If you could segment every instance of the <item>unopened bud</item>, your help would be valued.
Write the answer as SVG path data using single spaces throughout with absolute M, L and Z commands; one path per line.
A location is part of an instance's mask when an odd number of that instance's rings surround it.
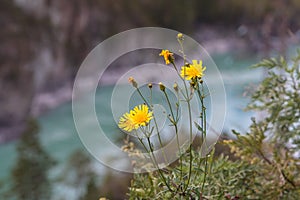
M 191 80 L 190 85 L 192 88 L 195 88 L 196 84 L 193 80 L 192 82 Z
M 128 82 L 129 80 L 129 84 L 130 82 L 133 86 L 133 87 L 137 88 L 138 86 L 138 85 L 134 78 L 133 77 L 129 77 Z
M 160 81 L 159 83 L 159 87 L 161 91 L 165 91 L 165 87 Z
M 177 35 L 177 39 L 181 41 L 183 40 L 183 34 L 182 33 L 178 33 Z
M 179 91 L 178 86 L 178 84 L 176 82 L 173 86 L 174 89 L 177 93 Z

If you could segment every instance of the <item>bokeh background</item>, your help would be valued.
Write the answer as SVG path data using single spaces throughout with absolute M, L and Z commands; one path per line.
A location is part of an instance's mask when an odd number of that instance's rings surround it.
M 257 0 L 251 1 L 229 0 L 191 0 L 187 1 L 177 0 L 152 1 L 146 0 L 1 0 L 0 9 L 0 94 L 0 195 L 8 199 L 22 199 L 38 197 L 43 194 L 43 199 L 97 199 L 103 195 L 111 199 L 124 199 L 132 175 L 112 171 L 94 160 L 86 151 L 78 138 L 72 117 L 71 100 L 73 82 L 80 65 L 89 52 L 102 41 L 115 34 L 129 29 L 148 26 L 162 27 L 176 30 L 192 37 L 205 47 L 219 67 L 225 83 L 228 112 L 223 133 L 229 133 L 232 128 L 246 131 L 252 113 L 246 113 L 242 110 L 248 101 L 247 94 L 264 75 L 263 71 L 250 69 L 249 66 L 263 58 L 280 54 L 286 56 L 292 55 L 299 44 L 300 36 L 300 0 Z M 96 95 L 96 107 L 98 113 L 110 115 L 109 99 L 114 81 L 132 66 L 147 62 L 147 58 L 137 59 L 134 54 L 114 62 L 100 82 L 101 90 Z M 107 132 L 111 132 L 114 140 L 122 142 L 123 136 L 114 122 L 108 120 L 105 124 Z

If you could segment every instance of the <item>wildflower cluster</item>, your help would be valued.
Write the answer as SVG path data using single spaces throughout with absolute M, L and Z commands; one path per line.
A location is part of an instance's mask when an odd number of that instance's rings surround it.
M 206 69 L 201 60 L 192 60 L 192 63 L 187 62 L 183 47 L 184 35 L 179 32 L 177 39 L 180 45 L 180 51 L 184 60 L 183 65 L 178 69 L 175 62 L 174 53 L 166 49 L 162 50 L 159 56 L 162 56 L 166 65 L 172 64 L 178 76 L 183 84 L 174 83 L 173 88 L 178 98 L 175 105 L 171 101 L 165 85 L 161 82 L 158 83 L 158 87 L 163 94 L 169 108 L 168 120 L 173 128 L 176 137 L 177 149 L 177 154 L 179 158 L 179 165 L 178 169 L 180 173 L 178 179 L 170 179 L 169 177 L 172 172 L 166 169 L 161 170 L 161 165 L 166 166 L 169 162 L 168 157 L 164 151 L 161 133 L 155 114 L 153 110 L 152 97 L 153 84 L 149 82 L 148 86 L 151 95 L 149 101 L 140 90 L 137 83 L 133 77 L 129 77 L 129 81 L 136 90 L 144 102 L 144 104 L 135 106 L 133 109 L 121 116 L 118 124 L 120 128 L 128 132 L 134 132 L 140 143 L 148 154 L 148 156 L 151 161 L 150 165 L 145 162 L 145 165 L 154 167 L 157 171 L 159 177 L 154 177 L 155 172 L 151 173 L 151 181 L 160 180 L 167 189 L 166 194 L 171 197 L 174 196 L 188 196 L 188 191 L 191 184 L 192 178 L 195 179 L 199 175 L 194 168 L 198 165 L 193 156 L 194 153 L 192 148 L 193 136 L 196 130 L 201 132 L 201 144 L 206 144 L 206 138 L 207 127 L 206 118 L 206 109 L 204 103 L 204 87 L 202 78 Z M 188 141 L 180 142 L 181 133 L 179 131 L 178 124 L 180 117 L 179 109 L 184 106 L 188 113 L 187 121 L 189 133 Z M 201 124 L 198 124 L 199 119 L 194 119 L 191 113 L 192 112 L 191 101 L 194 96 L 198 97 L 201 103 L 201 112 L 198 116 L 202 116 L 200 120 Z M 156 132 L 161 150 L 163 159 L 159 158 L 154 152 L 155 151 L 152 139 L 153 132 Z M 204 159 L 205 174 L 201 184 L 201 191 L 203 191 L 206 179 L 206 174 L 209 164 L 208 153 Z M 123 149 L 130 155 L 135 151 L 128 141 Z M 183 144 L 188 144 L 188 148 L 183 149 Z M 197 95 L 193 95 L 190 91 L 196 91 Z M 187 166 L 189 172 L 185 173 L 184 170 Z M 188 162 L 183 159 L 186 155 Z M 140 164 L 139 167 L 144 168 Z M 134 162 L 136 167 L 136 162 Z
M 140 159 L 132 162 L 133 166 L 145 169 L 144 174 L 135 174 L 129 189 L 129 199 L 229 199 L 269 199 L 298 200 L 300 195 L 300 144 L 299 139 L 300 131 L 300 106 L 300 70 L 299 66 L 300 60 L 300 50 L 296 57 L 289 62 L 282 58 L 277 59 L 273 58 L 264 60 L 253 67 L 265 67 L 268 72 L 267 76 L 252 95 L 252 100 L 246 109 L 262 111 L 265 115 L 258 120 L 253 118 L 249 131 L 243 134 L 233 131 L 236 137 L 221 141 L 208 154 L 206 147 L 207 135 L 206 108 L 204 102 L 205 94 L 203 77 L 206 69 L 201 60 L 193 60 L 188 63 L 183 50 L 184 35 L 178 34 L 177 39 L 180 45 L 184 63 L 180 68 L 176 67 L 174 54 L 168 50 L 163 50 L 160 54 L 164 59 L 166 64 L 174 67 L 183 84 L 175 83 L 173 87 L 178 99 L 174 107 L 168 96 L 166 86 L 160 82 L 157 86 L 162 93 L 169 107 L 168 119 L 174 130 L 177 142 L 178 162 L 170 167 L 161 169 L 158 156 L 154 151 L 154 146 L 151 137 L 155 129 L 159 139 L 159 144 L 163 147 L 160 137 L 161 133 L 157 127 L 157 121 L 151 100 L 147 101 L 139 89 L 136 81 L 131 77 L 129 81 L 137 91 L 145 103 L 137 106 L 120 118 L 119 127 L 126 131 L 141 131 L 146 138 L 142 138 L 137 133 L 137 138 L 148 154 L 148 163 Z M 189 133 L 188 149 L 183 149 L 178 139 L 183 133 L 178 130 L 178 122 L 180 117 L 178 111 L 180 107 L 188 111 L 188 116 L 183 119 L 187 122 Z M 136 145 L 127 141 L 123 149 L 132 158 L 140 158 L 147 155 L 136 149 Z M 191 114 L 191 100 L 195 97 L 199 98 L 200 106 L 199 119 L 194 119 Z M 192 148 L 192 134 L 198 130 L 201 134 L 200 142 L 202 146 L 200 149 Z M 152 91 L 156 84 L 149 83 L 148 88 Z M 164 159 L 168 162 L 168 158 L 162 151 Z M 203 152 L 207 152 L 206 156 L 202 158 Z M 154 168 L 158 171 L 147 170 Z

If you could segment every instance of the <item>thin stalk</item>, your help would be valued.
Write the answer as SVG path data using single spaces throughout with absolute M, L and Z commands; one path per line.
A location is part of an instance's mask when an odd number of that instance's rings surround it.
M 161 146 L 163 155 L 165 162 L 168 162 L 167 158 L 163 149 L 163 146 L 162 141 L 160 136 L 160 132 L 158 126 L 154 112 L 153 113 L 153 119 L 157 133 L 160 145 Z M 147 105 L 150 109 L 150 111 L 153 111 L 152 98 L 152 91 L 150 88 L 150 104 L 148 103 L 143 95 L 139 89 L 140 88 L 136 88 L 137 91 L 143 100 Z
M 142 99 L 149 108 L 151 108 L 151 106 L 150 105 L 144 97 L 140 90 L 138 89 L 140 88 L 136 88 L 137 92 L 138 92 Z
M 186 56 L 184 52 L 183 44 L 182 40 L 178 40 L 178 42 L 179 42 L 182 53 L 184 61 L 185 64 L 186 61 Z
M 154 164 L 154 165 L 159 172 L 160 175 L 163 180 L 163 181 L 169 190 L 170 192 L 174 192 L 173 191 L 168 184 L 156 160 L 154 153 L 153 154 L 154 148 L 153 150 L 152 145 L 150 139 L 150 138 L 144 129 L 141 128 L 141 130 L 144 134 L 146 136 L 149 148 L 149 151 L 148 149 L 144 143 L 142 139 L 143 138 L 138 137 L 137 131 L 136 130 L 136 134 L 139 140 L 147 152 L 150 156 L 150 158 Z
M 149 152 L 147 148 L 142 139 L 143 138 L 138 137 L 138 139 L 143 146 L 144 148 L 147 152 L 148 154 Z
M 201 136 L 201 143 L 203 144 L 204 139 L 203 134 L 204 136 L 203 130 L 203 126 L 204 122 L 203 117 L 203 110 L 204 104 L 201 93 L 199 89 L 199 85 L 197 83 L 195 90 L 196 90 L 201 103 L 201 116 L 200 114 L 201 122 L 201 130 L 202 128 L 201 133 L 202 133 Z M 195 173 L 194 178 L 195 180 L 198 175 L 199 171 L 199 170 L 198 169 Z M 198 166 L 202 165 L 201 164 L 201 161 L 199 158 Z
M 202 123 L 202 146 L 205 145 L 205 152 L 206 150 L 206 139 L 207 135 L 206 133 L 207 129 L 206 120 L 206 107 L 204 105 L 204 88 L 202 83 L 201 82 L 202 95 L 201 93 L 198 81 L 197 84 L 197 89 L 198 96 L 201 102 L 202 112 L 201 125 Z M 201 187 L 201 191 L 203 194 L 204 187 L 206 180 L 208 165 L 208 156 L 206 153 L 205 158 L 205 166 L 203 182 Z
M 152 155 L 153 160 L 156 167 L 157 168 L 160 175 L 164 183 L 167 187 L 170 192 L 174 192 L 173 191 L 167 182 L 165 177 L 162 172 L 161 169 L 160 169 L 155 157 L 154 153 L 153 152 L 152 143 L 151 145 L 150 137 L 147 137 L 147 139 L 151 154 L 150 153 L 150 157 Z
M 148 149 L 144 143 L 141 137 L 139 137 L 137 130 L 135 130 L 136 134 L 137 137 L 140 142 L 143 146 L 147 153 L 149 153 Z M 144 133 L 145 137 L 146 135 L 143 130 L 141 131 Z
M 164 160 L 167 164 L 168 162 L 168 160 L 164 151 L 163 144 L 160 136 L 160 132 L 158 126 L 155 115 L 154 114 L 153 112 L 153 119 L 157 133 L 161 149 L 163 154 Z
M 189 165 L 189 171 L 188 180 L 184 190 L 184 193 L 188 187 L 188 186 L 190 182 L 192 170 L 192 159 L 193 161 L 192 152 L 192 143 L 191 145 L 192 141 L 192 120 L 191 111 L 190 100 L 187 101 L 188 105 L 189 119 L 190 133 L 190 137 L 189 152 L 190 156 Z
M 163 91 L 164 94 L 166 98 L 168 105 L 170 109 L 171 115 L 173 119 L 174 120 L 170 122 L 174 125 L 175 130 L 176 138 L 177 145 L 179 153 L 180 165 L 180 183 L 183 177 L 183 172 L 182 168 L 183 169 L 182 157 L 179 141 L 178 132 L 177 119 L 177 115 L 175 120 L 175 115 L 174 115 L 172 107 L 168 96 L 166 92 L 167 91 Z
M 184 189 L 184 193 L 186 191 L 190 182 L 192 171 L 192 163 L 193 159 L 192 154 L 192 120 L 191 109 L 190 100 L 191 100 L 189 96 L 188 89 L 185 81 L 183 77 L 181 77 L 181 76 L 174 62 L 172 63 L 178 75 L 181 79 L 183 82 L 186 94 L 186 101 L 188 106 L 189 120 L 189 133 L 190 137 L 189 146 L 189 168 L 188 179 L 186 185 Z M 184 59 L 184 64 L 186 61 L 186 55 L 185 57 L 182 41 L 179 40 L 179 42 Z
M 166 92 L 167 91 L 163 91 L 164 94 L 166 98 L 168 105 L 170 109 L 171 115 L 173 119 L 173 122 L 172 122 L 174 125 L 177 133 L 177 126 L 175 122 L 175 115 L 174 115 L 172 107 L 168 96 Z

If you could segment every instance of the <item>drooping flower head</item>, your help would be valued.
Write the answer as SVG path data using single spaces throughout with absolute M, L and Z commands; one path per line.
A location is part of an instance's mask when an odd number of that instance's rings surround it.
M 169 64 L 174 61 L 173 53 L 172 53 L 168 50 L 162 50 L 160 54 L 159 55 L 159 56 L 163 56 L 166 64 Z
M 135 129 L 137 129 L 141 126 L 147 126 L 147 125 L 153 117 L 153 112 L 149 112 L 149 109 L 147 105 L 142 104 L 137 106 L 132 110 L 128 113 L 126 113 L 120 118 L 119 123 L 119 127 L 124 130 L 129 132 Z
M 197 78 L 201 79 L 204 75 L 204 71 L 206 70 L 206 67 L 203 67 L 202 64 L 202 60 L 199 60 L 199 64 L 197 60 L 192 60 L 192 64 L 189 64 L 181 67 L 181 77 L 185 78 L 187 80 L 191 80 Z

